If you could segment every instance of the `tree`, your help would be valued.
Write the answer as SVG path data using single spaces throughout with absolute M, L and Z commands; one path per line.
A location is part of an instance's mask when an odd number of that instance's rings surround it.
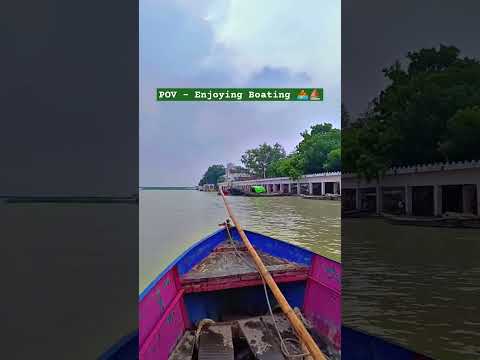
M 338 168 L 329 168 L 327 160 L 328 160 L 328 155 L 332 150 L 340 149 L 341 143 L 341 131 L 338 129 L 334 129 L 332 124 L 326 123 L 312 126 L 310 132 L 306 131 L 300 134 L 303 138 L 301 142 L 298 145 L 296 150 L 298 154 L 302 159 L 303 166 L 302 171 L 304 174 L 311 173 L 316 173 L 339 170 L 341 165 L 338 161 Z
M 439 147 L 441 152 L 443 153 L 447 160 L 453 161 L 466 160 L 476 160 L 480 159 L 480 148 L 479 144 L 480 138 L 480 106 L 472 106 L 458 111 L 453 117 L 448 120 L 447 127 L 447 131 L 448 135 L 447 140 L 441 143 Z M 465 149 L 470 149 L 467 155 Z
M 301 157 L 297 153 L 293 153 L 288 156 L 277 161 L 271 165 L 270 176 L 275 177 L 288 177 L 292 179 L 292 180 L 296 180 L 300 178 L 303 173 L 302 168 L 303 170 L 303 162 Z
M 382 71 L 390 84 L 372 101 L 367 112 L 363 115 L 344 132 L 343 145 L 345 149 L 343 153 L 344 169 L 355 172 L 369 178 L 378 178 L 390 167 L 442 161 L 478 158 L 478 150 L 473 140 L 480 124 L 475 120 L 477 112 L 473 107 L 480 104 L 480 64 L 477 60 L 459 57 L 460 51 L 453 46 L 440 46 L 439 48 L 425 49 L 408 53 L 405 67 L 398 61 Z
M 259 177 L 266 178 L 269 171 L 270 173 L 274 170 L 272 169 L 273 164 L 281 159 L 285 158 L 286 154 L 284 149 L 280 144 L 276 143 L 272 146 L 265 143 L 254 149 L 249 149 L 242 155 L 241 160 L 244 165 L 249 172 L 254 174 Z
M 224 175 L 225 175 L 225 167 L 222 165 L 211 165 L 207 170 L 203 176 L 199 183 L 200 186 L 203 186 L 205 184 L 215 184 L 215 185 L 219 182 L 219 178 Z
M 340 171 L 341 169 L 341 147 L 334 149 L 328 153 L 326 162 L 324 166 L 327 171 Z

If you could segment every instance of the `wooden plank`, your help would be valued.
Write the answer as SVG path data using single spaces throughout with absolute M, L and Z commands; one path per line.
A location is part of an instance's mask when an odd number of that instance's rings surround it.
M 186 331 L 172 353 L 169 357 L 169 360 L 191 360 L 193 355 L 195 340 L 195 335 L 193 331 Z
M 260 360 L 284 360 L 285 358 L 282 353 L 280 348 L 274 338 L 266 328 L 260 317 L 258 317 L 238 321 L 239 326 L 249 345 L 256 358 Z
M 235 251 L 233 245 L 225 242 L 219 245 L 209 255 L 182 277 L 182 282 L 214 278 L 248 274 L 258 274 L 255 264 L 248 251 L 242 249 Z M 307 266 L 298 264 L 260 251 L 257 252 L 268 270 L 274 272 L 279 271 L 298 270 L 296 269 L 308 270 Z M 241 253 L 241 258 L 238 257 Z
M 257 276 L 255 278 L 233 277 L 211 279 L 199 282 L 196 281 L 192 282 L 188 281 L 182 282 L 184 289 L 186 293 L 215 291 L 234 288 L 258 286 L 263 284 L 262 280 Z M 291 282 L 304 281 L 308 278 L 308 274 L 306 272 L 292 271 L 293 272 L 278 273 L 280 274 L 272 273 L 273 277 L 277 283 L 287 283 Z
M 334 348 L 332 344 L 328 343 L 327 339 L 323 339 L 313 332 L 311 332 L 312 337 L 322 352 L 328 359 L 335 360 L 341 360 L 341 354 Z M 282 314 L 274 314 L 276 323 L 283 339 L 298 339 L 298 338 L 286 316 Z M 285 343 L 290 354 L 296 354 L 305 353 L 307 349 L 305 349 L 299 341 L 292 342 L 288 341 Z M 276 337 L 276 331 L 272 319 L 270 315 L 260 317 L 262 322 L 263 322 L 270 333 L 275 333 Z M 309 324 L 306 324 L 307 329 L 311 331 Z
M 224 269 L 218 269 L 214 271 L 204 272 L 195 272 L 189 273 L 181 279 L 182 283 L 186 281 L 202 280 L 216 278 L 233 276 L 238 275 L 242 275 L 253 274 L 260 278 L 260 274 L 257 271 L 247 267 L 246 265 L 242 266 L 236 266 L 232 263 L 230 268 Z M 281 264 L 277 265 L 272 265 L 265 267 L 271 272 L 276 272 L 296 270 L 302 270 L 306 271 L 309 269 L 306 267 L 301 267 L 290 264 Z
M 234 351 L 232 335 L 232 330 L 230 325 L 212 325 L 205 329 L 202 329 L 199 340 L 198 360 L 214 360 L 218 359 L 227 360 L 234 360 Z
M 290 354 L 300 354 L 306 352 L 302 348 L 300 342 L 289 321 L 285 315 L 281 314 L 274 314 L 276 323 L 281 335 L 283 339 L 294 339 L 297 341 L 287 341 L 286 344 L 287 349 Z M 278 339 L 278 335 L 275 328 L 272 318 L 270 315 L 260 317 L 262 322 L 269 333 L 274 334 L 275 338 Z

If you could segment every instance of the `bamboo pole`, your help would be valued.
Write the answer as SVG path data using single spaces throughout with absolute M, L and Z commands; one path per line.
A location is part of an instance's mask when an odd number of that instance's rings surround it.
M 258 254 L 249 241 L 241 226 L 236 219 L 222 191 L 221 187 L 219 187 L 219 192 L 222 198 L 228 213 L 234 224 L 244 244 L 252 257 L 255 264 L 258 270 L 271 290 L 282 310 L 287 317 L 298 335 L 307 348 L 314 360 L 327 360 L 305 327 L 302 321 L 298 317 L 285 298 L 278 286 L 260 258 Z

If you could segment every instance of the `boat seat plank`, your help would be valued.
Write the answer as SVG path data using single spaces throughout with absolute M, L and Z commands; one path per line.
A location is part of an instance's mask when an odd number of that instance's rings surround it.
M 174 350 L 169 357 L 169 360 L 191 360 L 193 355 L 195 339 L 195 335 L 193 331 L 186 331 L 180 340 L 177 344 Z
M 268 330 L 265 326 L 260 317 L 256 317 L 238 321 L 239 328 L 247 341 L 251 350 L 257 359 L 262 360 L 284 360 L 285 358 L 283 355 L 279 346 Z
M 220 359 L 225 360 L 234 359 L 234 349 L 232 335 L 232 330 L 230 325 L 212 325 L 202 330 L 199 337 L 198 354 L 198 360 L 213 360 Z
M 341 360 L 341 354 L 330 344 L 313 331 L 312 332 L 311 324 L 305 322 L 305 325 L 322 352 L 329 360 Z M 276 323 L 283 339 L 298 339 L 287 317 L 283 314 L 274 314 Z M 287 341 L 286 345 L 290 354 L 299 354 L 304 352 L 299 342 L 293 342 Z M 270 333 L 276 333 L 276 332 L 271 315 L 261 316 L 261 319 Z
M 209 255 L 182 277 L 182 283 L 189 283 L 211 279 L 234 276 L 253 274 L 258 274 L 254 262 L 244 246 L 237 245 L 236 248 L 228 243 L 222 243 L 216 248 Z M 285 260 L 265 253 L 257 250 L 258 254 L 269 271 L 273 273 L 299 271 L 304 272 L 308 272 L 308 267 Z

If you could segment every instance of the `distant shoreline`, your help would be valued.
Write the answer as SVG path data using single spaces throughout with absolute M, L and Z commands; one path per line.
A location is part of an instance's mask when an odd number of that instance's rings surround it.
M 138 204 L 138 197 L 136 194 L 131 196 L 54 196 L 56 195 L 48 196 L 0 196 L 0 199 L 5 201 L 7 203 L 119 203 Z
M 140 190 L 196 190 L 196 187 L 180 187 L 156 186 L 148 186 L 146 187 L 140 187 Z

